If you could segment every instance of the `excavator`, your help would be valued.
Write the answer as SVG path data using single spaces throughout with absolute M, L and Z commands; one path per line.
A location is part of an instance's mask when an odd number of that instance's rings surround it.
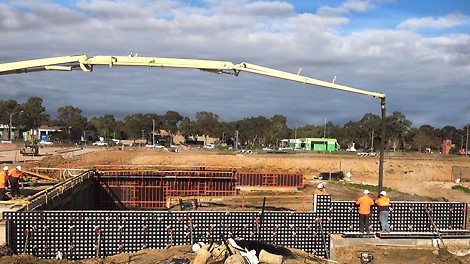
M 39 141 L 32 138 L 28 138 L 25 142 L 23 147 L 20 150 L 20 154 L 22 154 L 24 156 L 35 156 L 39 155 Z

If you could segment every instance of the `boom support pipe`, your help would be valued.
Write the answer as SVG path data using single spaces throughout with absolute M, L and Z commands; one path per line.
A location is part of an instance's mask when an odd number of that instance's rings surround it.
M 383 184 L 383 177 L 384 167 L 383 169 L 384 163 L 384 155 L 386 140 L 386 100 L 385 98 L 381 98 L 381 116 L 382 120 L 381 139 L 380 150 L 379 165 L 379 169 L 378 188 L 378 192 L 379 194 L 382 190 Z

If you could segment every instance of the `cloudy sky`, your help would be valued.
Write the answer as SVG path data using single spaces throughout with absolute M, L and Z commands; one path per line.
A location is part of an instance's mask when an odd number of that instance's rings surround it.
M 302 75 L 330 82 L 336 75 L 336 83 L 387 95 L 387 114 L 400 111 L 417 127 L 427 124 L 437 127 L 452 125 L 460 129 L 470 122 L 470 3 L 466 0 L 281 0 L 275 1 L 229 0 L 128 0 L 118 1 L 80 0 L 24 0 L 10 1 L 0 0 L 0 63 L 59 56 L 85 54 L 89 56 L 138 54 L 138 56 L 204 59 L 230 61 L 234 63 L 247 62 L 293 73 L 302 67 Z M 291 82 L 243 72 L 239 76 L 221 75 L 190 69 L 112 67 L 94 67 L 93 72 L 43 72 L 0 76 L 1 100 L 13 99 L 21 103 L 33 96 L 42 97 L 48 113 L 55 117 L 58 107 L 69 105 L 81 108 L 86 117 L 114 114 L 118 119 L 133 113 L 164 113 L 171 110 L 193 119 L 196 112 L 206 111 L 218 114 L 221 121 L 230 121 L 262 115 L 269 118 L 276 114 L 287 116 L 289 126 L 322 125 L 326 120 L 342 126 L 346 121 L 358 121 L 366 113 L 380 114 L 380 100 L 361 95 Z

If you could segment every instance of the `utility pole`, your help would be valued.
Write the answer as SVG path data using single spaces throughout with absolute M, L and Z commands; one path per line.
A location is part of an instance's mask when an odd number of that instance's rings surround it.
M 238 134 L 238 130 L 236 130 L 235 133 L 235 150 L 238 150 L 238 141 L 239 135 Z
M 154 149 L 155 147 L 155 119 L 152 119 L 152 142 Z
M 12 119 L 13 115 L 20 113 L 22 113 L 25 111 L 17 111 L 19 112 L 8 113 L 9 115 L 9 139 L 11 143 L 13 143 L 12 126 Z
M 468 145 L 469 131 L 469 125 L 467 125 L 467 129 L 466 140 L 465 155 L 467 156 L 468 154 Z
M 327 131 L 326 127 L 327 123 L 326 121 L 326 117 L 324 120 L 324 137 L 322 138 L 326 138 L 326 129 Z
M 371 151 L 373 151 L 374 147 L 374 128 L 372 128 L 371 144 Z

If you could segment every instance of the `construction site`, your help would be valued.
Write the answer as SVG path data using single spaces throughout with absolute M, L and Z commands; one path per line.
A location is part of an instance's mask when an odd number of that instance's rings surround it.
M 43 260 L 57 259 L 88 263 L 93 260 L 104 263 L 195 263 L 198 254 L 191 249 L 196 245 L 210 246 L 212 255 L 207 258 L 207 263 L 222 263 L 238 249 L 230 245 L 225 249 L 226 241 L 236 241 L 242 249 L 255 250 L 258 257 L 261 251 L 270 253 L 273 260 L 288 263 L 408 263 L 470 263 L 470 237 L 467 212 L 468 193 L 453 188 L 457 177 L 462 180 L 459 185 L 469 187 L 465 175 L 469 170 L 467 157 L 449 157 L 421 154 L 397 155 L 390 154 L 387 158 L 384 183 L 391 199 L 390 233 L 381 233 L 376 210 L 372 210 L 370 234 L 358 233 L 358 214 L 354 202 L 361 194 L 363 189 L 372 189 L 377 181 L 377 157 L 366 158 L 345 154 L 265 154 L 261 153 L 241 154 L 235 152 L 211 150 L 190 150 L 179 153 L 156 149 L 127 148 L 123 149 L 85 147 L 76 149 L 44 148 L 44 155 L 16 157 L 13 150 L 2 151 L 2 160 L 10 166 L 21 164 L 25 177 L 20 199 L 2 201 L 2 238 L 14 255 L 3 257 L 0 263 L 13 263 L 19 259 L 25 263 L 36 263 Z M 319 182 L 325 184 L 327 195 L 314 196 L 313 191 Z M 341 171 L 350 176 L 339 180 L 332 180 L 324 176 Z
M 452 156 L 428 153 L 404 153 L 386 152 L 386 95 L 337 84 L 335 80 L 328 82 L 302 76 L 300 70 L 294 74 L 244 62 L 237 64 L 225 61 L 126 56 L 90 56 L 83 54 L 0 64 L 0 75 L 45 71 L 92 71 L 95 66 L 118 67 L 122 66 L 195 69 L 207 72 L 237 76 L 242 72 L 260 75 L 372 97 L 380 101 L 381 121 L 379 153 L 360 155 L 345 153 L 241 153 L 230 150 L 199 149 L 171 152 L 161 149 L 115 148 L 105 145 L 58 149 L 49 148 L 37 154 L 37 149 L 18 158 L 18 149 L 13 148 L 2 152 L 3 163 L 13 166 L 23 165 L 25 178 L 20 198 L 2 201 L 2 228 L 5 256 L 0 259 L 0 263 L 39 263 L 43 261 L 98 263 L 378 263 L 470 263 L 470 237 L 468 213 L 470 170 L 467 156 Z M 355 202 L 362 193 L 369 194 L 374 198 L 386 189 L 390 200 L 389 232 L 381 232 L 376 208 L 372 206 L 370 228 L 360 233 L 358 209 Z M 314 195 L 315 187 L 320 183 L 326 187 L 326 194 Z

